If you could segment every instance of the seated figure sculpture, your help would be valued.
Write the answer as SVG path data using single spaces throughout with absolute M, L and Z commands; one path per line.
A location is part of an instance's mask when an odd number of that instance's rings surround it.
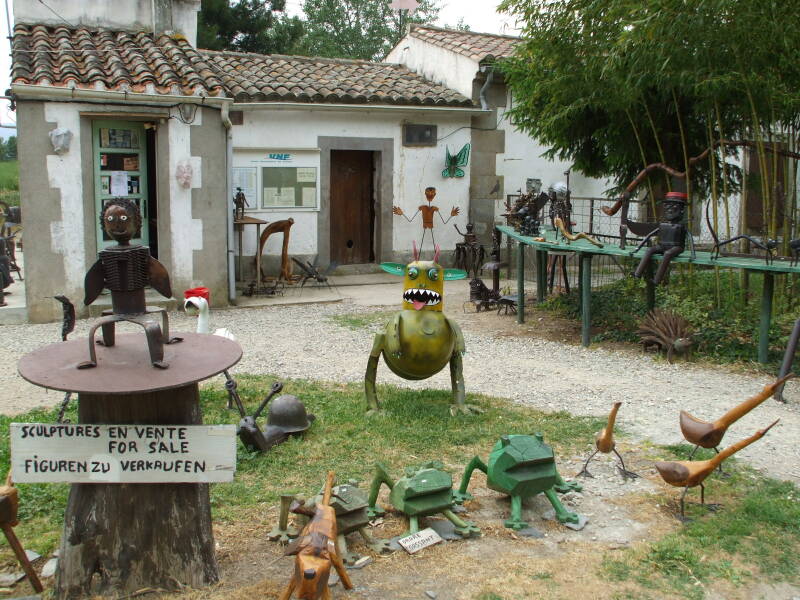
M 631 254 L 631 256 L 640 249 L 654 236 L 658 236 L 658 243 L 648 248 L 645 252 L 633 274 L 634 277 L 641 278 L 644 274 L 655 254 L 662 254 L 663 257 L 652 282 L 657 285 L 661 282 L 667 273 L 672 259 L 684 251 L 688 231 L 684 221 L 684 216 L 688 194 L 680 192 L 668 192 L 663 203 L 664 219 L 657 227 L 646 236 Z M 689 239 L 691 244 L 691 235 Z
M 141 213 L 135 203 L 119 197 L 108 202 L 101 213 L 101 222 L 106 233 L 118 243 L 100 251 L 98 259 L 87 273 L 84 284 L 85 292 L 84 305 L 91 305 L 106 287 L 111 293 L 112 309 L 103 311 L 101 319 L 91 328 L 89 335 L 90 360 L 79 364 L 77 368 L 91 368 L 97 366 L 94 337 L 98 328 L 102 328 L 102 338 L 97 343 L 107 346 L 115 345 L 115 323 L 121 321 L 136 323 L 144 328 L 151 362 L 154 367 L 164 369 L 169 366 L 164 360 L 163 344 L 179 342 L 182 338 L 169 338 L 168 315 L 163 308 L 147 307 L 145 303 L 145 287 L 149 285 L 168 299 L 172 295 L 169 276 L 164 266 L 151 256 L 148 246 L 130 245 L 130 240 L 138 234 L 142 225 Z M 152 317 L 153 313 L 162 313 L 161 327 Z

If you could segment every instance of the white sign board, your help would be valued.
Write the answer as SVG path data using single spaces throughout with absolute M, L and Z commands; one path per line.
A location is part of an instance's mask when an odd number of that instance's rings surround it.
M 63 482 L 72 483 L 199 483 L 232 481 L 236 465 L 236 429 L 234 425 L 115 425 L 28 423 L 11 423 L 10 428 L 11 458 L 14 482 L 23 483 Z
M 418 532 L 397 540 L 400 545 L 410 554 L 415 553 L 427 547 L 443 541 L 437 532 L 431 528 L 427 528 Z

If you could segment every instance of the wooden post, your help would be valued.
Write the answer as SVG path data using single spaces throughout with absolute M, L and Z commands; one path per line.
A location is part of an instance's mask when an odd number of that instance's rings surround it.
M 591 336 L 591 273 L 592 254 L 584 253 L 580 253 L 580 259 L 582 264 L 580 285 L 581 299 L 582 327 L 582 345 L 587 348 L 590 344 Z
M 758 361 L 763 364 L 768 362 L 769 338 L 769 331 L 770 327 L 774 288 L 774 277 L 773 273 L 765 271 L 763 275 L 763 283 L 761 305 L 761 312 L 759 334 Z
M 517 243 L 517 282 L 518 286 L 517 293 L 517 322 L 520 324 L 524 323 L 524 304 L 525 300 L 524 283 L 524 253 L 525 245 L 519 241 Z
M 55 587 L 55 597 L 61 599 L 83 598 L 97 594 L 131 594 L 143 588 L 177 589 L 182 586 L 199 587 L 218 582 L 217 562 L 215 558 L 208 484 L 72 484 L 68 500 Z M 94 394 L 79 394 L 79 422 L 84 423 L 127 424 L 198 424 L 202 422 L 197 384 L 193 383 L 179 388 L 125 396 Z

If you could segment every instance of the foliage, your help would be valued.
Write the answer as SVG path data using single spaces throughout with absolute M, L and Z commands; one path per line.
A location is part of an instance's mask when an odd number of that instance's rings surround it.
M 4 140 L 5 139 L 0 138 L 0 161 L 17 161 L 17 140 L 16 136 L 11 136 Z
M 687 265 L 674 265 L 668 285 L 658 286 L 656 292 L 656 306 L 674 311 L 688 320 L 694 332 L 693 354 L 719 362 L 753 361 L 757 353 L 758 335 L 760 319 L 760 303 L 758 297 L 745 299 L 748 294 L 742 285 L 739 273 L 729 270 L 721 273 L 727 290 L 724 296 L 718 297 L 716 275 L 713 270 L 703 270 L 694 265 L 690 274 Z M 644 283 L 631 277 L 626 277 L 592 291 L 592 325 L 600 331 L 593 338 L 598 341 L 638 342 L 637 327 L 647 311 L 645 299 Z M 796 316 L 790 308 L 788 297 L 776 293 L 770 332 L 770 351 L 768 368 L 774 369 L 781 359 Z M 575 289 L 571 294 L 551 297 L 541 307 L 572 319 L 580 319 L 579 293 Z M 761 291 L 763 276 L 753 272 L 750 276 L 749 289 Z
M 17 160 L 5 161 L 0 162 L 0 192 L 5 191 L 17 191 L 19 188 L 19 166 Z
M 301 44 L 301 52 L 312 56 L 335 57 L 381 61 L 405 34 L 403 24 L 411 22 L 422 23 L 432 23 L 437 17 L 439 10 L 436 0 L 421 0 L 418 8 L 411 16 L 390 9 L 390 0 L 305 0 L 304 5 L 306 34 Z
M 654 0 L 647 2 L 628 0 L 504 0 L 500 8 L 518 17 L 524 39 L 513 58 L 501 65 L 514 92 L 516 104 L 511 112 L 515 124 L 550 148 L 549 155 L 574 162 L 574 167 L 589 176 L 614 178 L 618 186 L 628 183 L 644 164 L 663 162 L 683 172 L 687 158 L 697 155 L 713 141 L 722 138 L 758 140 L 768 138 L 773 129 L 800 121 L 800 63 L 795 59 L 800 37 L 800 15 L 793 0 L 754 2 L 746 0 L 708 0 L 700 3 L 681 0 Z M 707 186 L 710 172 L 708 160 L 698 165 L 694 185 Z M 728 164 L 727 175 L 736 173 Z
M 725 579 L 736 585 L 748 580 L 767 579 L 772 582 L 800 580 L 800 566 L 795 559 L 800 546 L 800 505 L 797 501 L 799 489 L 791 483 L 762 478 L 734 460 L 728 460 L 725 468 L 734 475 L 726 480 L 713 475 L 713 502 L 723 502 L 725 509 L 712 514 L 693 497 L 697 489 L 687 495 L 687 515 L 694 519 L 688 525 L 644 546 L 605 557 L 602 568 L 605 577 L 613 581 L 633 580 L 646 588 L 663 590 L 672 588 L 681 597 L 703 599 L 705 585 L 714 579 Z M 666 448 L 680 459 L 687 459 L 692 447 L 685 444 Z M 677 510 L 675 495 L 670 492 L 669 500 L 664 499 L 670 511 Z M 704 450 L 700 459 L 711 458 L 712 451 Z
M 202 0 L 201 10 L 198 16 L 198 47 L 213 50 L 229 50 L 267 54 L 274 53 L 290 54 L 298 39 L 302 36 L 303 28 L 301 21 L 296 17 L 290 17 L 280 14 L 285 9 L 285 0 L 234 0 Z

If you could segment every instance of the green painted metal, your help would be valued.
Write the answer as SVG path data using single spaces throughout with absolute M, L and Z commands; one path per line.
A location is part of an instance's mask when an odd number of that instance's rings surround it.
M 387 469 L 380 463 L 376 463 L 376 474 L 371 486 L 368 502 L 368 513 L 371 518 L 384 514 L 385 510 L 377 505 L 377 497 L 381 486 L 385 484 L 390 490 L 389 500 L 393 507 L 409 517 L 409 533 L 416 533 L 419 529 L 419 518 L 440 513 L 456 525 L 455 532 L 463 537 L 479 535 L 480 531 L 473 523 L 461 519 L 451 511 L 454 502 L 452 476 L 443 469 L 443 464 L 438 461 L 431 461 L 420 466 L 406 468 L 404 476 L 395 482 L 389 475 Z
M 518 243 L 517 246 L 517 323 L 524 323 L 525 292 L 524 291 L 524 251 L 525 245 L 522 243 Z
M 511 517 L 503 523 L 506 527 L 517 530 L 528 527 L 528 523 L 522 519 L 522 501 L 541 493 L 546 495 L 554 509 L 558 520 L 563 523 L 579 523 L 579 516 L 565 509 L 554 492 L 581 491 L 581 486 L 574 482 L 565 482 L 557 472 L 554 454 L 551 447 L 544 443 L 542 434 L 538 433 L 534 436 L 522 435 L 505 435 L 493 446 L 487 466 L 476 455 L 468 465 L 463 475 L 459 489 L 455 494 L 455 501 L 459 503 L 472 499 L 472 495 L 466 490 L 475 468 L 487 474 L 487 486 L 491 489 L 511 496 Z
M 548 255 L 545 250 L 536 249 L 537 263 L 537 302 L 541 303 L 545 301 L 547 289 L 547 263 Z
M 115 120 L 94 120 L 92 124 L 92 138 L 94 173 L 95 223 L 97 246 L 98 251 L 117 243 L 112 239 L 104 239 L 104 232 L 98 220 L 105 202 L 113 198 L 125 197 L 136 202 L 140 208 L 143 224 L 140 237 L 131 239 L 130 243 L 134 245 L 149 245 L 149 234 L 147 225 L 149 218 L 148 206 L 147 157 L 144 123 Z M 125 171 L 131 182 L 129 189 L 133 192 L 123 196 L 110 194 L 111 173 L 115 171 Z M 120 168 L 112 168 L 111 161 L 120 161 Z M 124 166 L 134 167 L 125 170 Z
M 774 277 L 772 273 L 765 272 L 763 276 L 763 283 L 761 305 L 758 354 L 758 361 L 765 364 L 768 360 L 769 338 L 769 333 L 771 318 L 774 289 Z
M 591 289 L 592 267 L 592 254 L 584 253 L 580 253 L 581 271 L 581 279 L 580 283 L 581 301 L 582 327 L 582 346 L 589 347 L 591 340 Z

